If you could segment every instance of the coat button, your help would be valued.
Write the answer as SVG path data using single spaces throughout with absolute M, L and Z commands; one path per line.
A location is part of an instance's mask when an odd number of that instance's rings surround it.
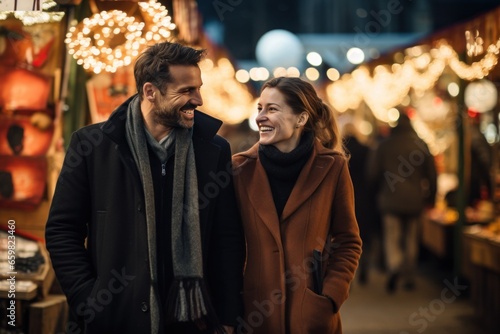
M 142 207 L 141 204 L 138 204 L 137 207 L 137 211 L 141 212 L 142 211 Z
M 141 305 L 141 311 L 146 312 L 148 311 L 148 306 L 146 302 L 142 302 Z

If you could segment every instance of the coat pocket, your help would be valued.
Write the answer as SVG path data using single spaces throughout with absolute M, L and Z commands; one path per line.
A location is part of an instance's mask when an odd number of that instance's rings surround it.
M 334 312 L 331 302 L 328 298 L 317 294 L 306 287 L 302 305 L 302 323 L 303 333 L 314 334 L 326 334 L 331 333 L 333 328 Z

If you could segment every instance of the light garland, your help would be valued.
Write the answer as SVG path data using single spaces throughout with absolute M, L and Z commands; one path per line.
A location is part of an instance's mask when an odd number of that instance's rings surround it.
M 467 64 L 459 60 L 455 52 L 452 50 L 453 54 L 453 58 L 450 59 L 449 65 L 456 74 L 461 78 L 465 80 L 470 81 L 481 79 L 488 75 L 491 70 L 495 67 L 498 61 L 498 57 L 500 45 L 500 38 L 497 43 L 489 46 L 486 53 L 484 57 L 478 61 L 474 62 L 470 65 Z
M 402 64 L 393 64 L 390 69 L 386 66 L 376 66 L 372 76 L 366 66 L 359 67 L 350 74 L 345 74 L 338 80 L 326 86 L 327 99 L 334 109 L 341 113 L 358 108 L 362 102 L 366 103 L 378 120 L 389 123 L 388 110 L 400 104 L 412 89 L 418 95 L 432 88 L 442 75 L 447 66 L 463 80 L 471 81 L 484 78 L 497 65 L 500 46 L 500 38 L 496 43 L 489 46 L 483 58 L 469 65 L 459 60 L 457 53 L 443 40 L 437 43 L 437 47 L 425 52 L 423 47 L 414 47 L 407 50 L 407 56 Z
M 481 79 L 488 75 L 497 64 L 500 51 L 500 38 L 496 43 L 489 45 L 483 57 L 469 65 L 461 61 L 455 51 L 443 40 L 439 41 L 436 47 L 427 51 L 424 46 L 418 46 L 407 49 L 405 58 L 389 67 L 389 65 L 380 65 L 374 68 L 372 75 L 366 66 L 361 66 L 352 72 L 329 84 L 325 88 L 327 100 L 338 113 L 359 109 L 363 103 L 368 107 L 377 120 L 388 124 L 392 123 L 391 113 L 394 107 L 402 104 L 412 94 L 418 97 L 417 101 L 433 88 L 447 69 L 453 72 L 461 79 L 471 81 Z M 433 155 L 442 153 L 450 146 L 454 139 L 451 131 L 443 131 L 444 128 L 453 129 L 453 112 L 452 108 L 440 110 L 438 115 L 436 108 L 432 114 L 425 114 L 429 106 L 417 104 L 417 113 L 412 120 L 416 132 L 427 144 Z M 481 48 L 472 44 L 467 46 L 470 52 L 474 51 L 475 56 L 479 56 Z
M 76 59 L 78 64 L 83 66 L 87 71 L 91 71 L 97 74 L 103 71 L 114 73 L 118 68 L 130 65 L 145 47 L 151 44 L 172 38 L 172 31 L 177 27 L 173 24 L 166 8 L 155 0 L 151 0 L 147 2 L 139 2 L 139 8 L 146 22 L 139 22 L 134 18 L 119 10 L 103 11 L 85 19 L 77 25 L 70 28 L 66 36 L 65 42 L 68 48 L 68 53 Z

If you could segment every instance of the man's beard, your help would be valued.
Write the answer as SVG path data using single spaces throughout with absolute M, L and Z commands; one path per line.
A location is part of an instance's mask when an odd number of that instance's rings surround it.
M 180 114 L 182 110 L 189 109 L 193 109 L 196 107 L 188 103 L 181 108 L 177 109 L 163 106 L 155 104 L 155 106 L 153 110 L 155 123 L 160 124 L 165 127 L 170 128 L 191 128 L 193 124 L 186 124 L 183 120 Z

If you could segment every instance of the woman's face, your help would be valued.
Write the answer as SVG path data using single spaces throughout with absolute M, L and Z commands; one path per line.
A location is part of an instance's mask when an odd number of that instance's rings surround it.
M 259 128 L 260 139 L 259 143 L 263 145 L 273 145 L 283 153 L 287 153 L 293 150 L 299 144 L 301 132 L 303 128 L 299 126 L 302 120 L 300 114 L 295 114 L 292 109 L 285 101 L 284 95 L 276 88 L 267 87 L 262 92 L 258 104 L 258 115 L 255 120 Z

